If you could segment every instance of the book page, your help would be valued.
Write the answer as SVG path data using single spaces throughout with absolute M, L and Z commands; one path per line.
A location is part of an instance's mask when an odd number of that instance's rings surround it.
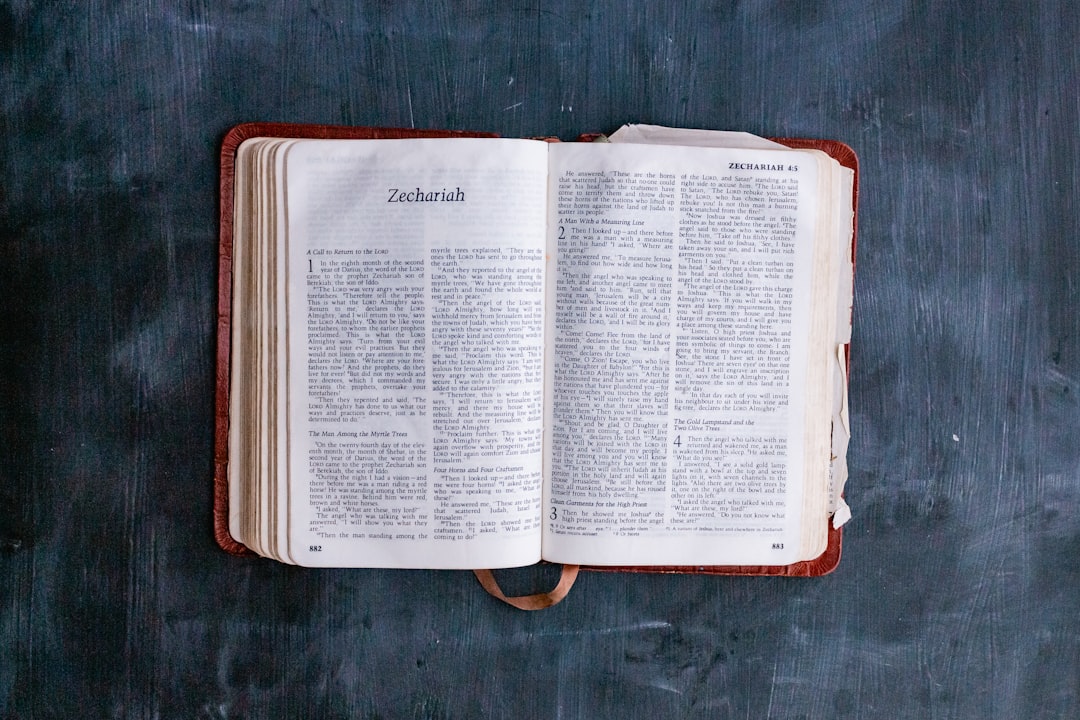
M 565 144 L 551 148 L 549 253 L 556 259 L 547 302 L 554 308 L 548 328 L 549 390 L 544 559 L 598 565 L 785 565 L 803 558 L 804 491 L 809 477 L 823 496 L 827 475 L 827 447 L 819 467 L 808 467 L 807 447 L 808 365 L 825 367 L 829 356 L 811 363 L 808 342 L 813 307 L 824 307 L 826 317 L 836 314 L 812 282 L 820 169 L 814 156 L 804 152 L 602 144 Z M 823 509 L 820 520 L 822 543 L 826 519 Z
M 607 138 L 610 143 L 627 143 L 682 146 L 758 149 L 788 149 L 783 145 L 746 132 L 677 128 L 643 124 L 630 124 L 623 126 Z
M 850 433 L 847 417 L 847 391 L 846 348 L 850 342 L 853 295 L 853 257 L 854 209 L 853 200 L 854 170 L 830 162 L 832 176 L 827 184 L 835 186 L 832 225 L 840 257 L 837 284 L 837 316 L 835 341 L 837 356 L 833 372 L 832 456 L 828 494 L 829 512 L 833 517 L 833 526 L 838 528 L 850 519 L 851 513 L 842 496 L 847 476 L 846 456 Z M 790 149 L 782 144 L 744 132 L 675 128 L 641 124 L 625 125 L 607 137 L 607 142 L 756 149 Z M 824 188 L 819 194 L 821 200 L 830 197 L 830 192 Z
M 546 145 L 537 141 L 456 139 L 422 140 L 303 141 L 290 146 L 285 162 L 284 191 L 288 209 L 286 242 L 288 299 L 288 536 L 290 557 L 303 565 L 436 568 L 499 567 L 530 564 L 539 560 L 542 456 L 542 370 Z
M 851 436 L 847 408 L 847 347 L 851 340 L 851 318 L 854 264 L 852 254 L 852 242 L 854 230 L 854 205 L 847 200 L 853 197 L 854 171 L 837 163 L 829 163 L 833 177 L 823 185 L 835 188 L 832 223 L 837 243 L 836 248 L 840 254 L 837 284 L 836 360 L 833 373 L 832 463 L 829 468 L 828 511 L 833 517 L 833 526 L 839 528 L 851 518 L 851 511 L 842 496 L 848 473 L 848 442 Z M 650 145 L 672 145 L 702 147 L 787 150 L 785 145 L 749 133 L 707 130 L 693 130 L 683 127 L 667 127 L 656 125 L 631 124 L 623 126 L 606 138 L 610 142 L 633 142 Z M 818 202 L 826 201 L 830 193 L 823 186 Z

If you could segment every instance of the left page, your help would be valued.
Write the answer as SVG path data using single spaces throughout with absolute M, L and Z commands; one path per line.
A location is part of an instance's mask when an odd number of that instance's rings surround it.
M 282 190 L 287 210 L 283 233 L 287 295 L 287 550 L 291 561 L 309 566 L 429 568 L 503 567 L 530 564 L 539 560 L 541 523 L 544 262 L 547 149 L 543 142 L 503 139 L 300 141 L 285 152 Z

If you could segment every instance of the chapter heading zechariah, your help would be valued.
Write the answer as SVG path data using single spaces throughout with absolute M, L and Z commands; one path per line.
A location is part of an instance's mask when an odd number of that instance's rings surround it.
M 426 191 L 418 187 L 413 189 L 405 190 L 394 188 L 388 188 L 388 203 L 399 202 L 465 202 L 465 195 L 459 186 L 452 190 L 445 189 Z

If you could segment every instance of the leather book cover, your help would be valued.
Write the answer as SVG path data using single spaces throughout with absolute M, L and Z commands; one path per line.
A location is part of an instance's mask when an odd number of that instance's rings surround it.
M 240 144 L 249 138 L 374 139 L 481 137 L 499 137 L 495 134 L 444 130 L 426 130 L 278 123 L 245 123 L 232 128 L 226 135 L 221 146 L 219 275 L 218 282 L 214 466 L 214 532 L 217 543 L 226 551 L 238 555 L 254 555 L 251 551 L 232 537 L 228 529 L 229 518 L 227 465 L 228 461 L 233 219 L 233 190 L 236 152 Z M 830 519 L 826 551 L 818 558 L 783 566 L 581 566 L 582 569 L 611 572 L 689 573 L 723 575 L 753 575 L 803 577 L 824 575 L 832 571 L 840 561 L 842 542 L 842 529 L 833 527 Z M 792 148 L 822 150 L 846 167 L 854 170 L 852 257 L 854 263 L 857 227 L 858 163 L 856 152 L 840 141 L 790 138 L 771 138 L 776 142 Z M 579 141 L 592 141 L 601 135 L 586 134 L 579 137 Z M 850 347 L 847 360 L 850 366 Z

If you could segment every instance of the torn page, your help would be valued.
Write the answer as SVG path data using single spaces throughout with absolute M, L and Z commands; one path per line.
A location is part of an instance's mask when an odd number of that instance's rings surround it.
M 684 146 L 785 150 L 790 149 L 783 145 L 746 132 L 670 128 L 656 125 L 638 124 L 630 124 L 623 126 L 608 137 L 608 141 L 614 143 L 630 143 Z

